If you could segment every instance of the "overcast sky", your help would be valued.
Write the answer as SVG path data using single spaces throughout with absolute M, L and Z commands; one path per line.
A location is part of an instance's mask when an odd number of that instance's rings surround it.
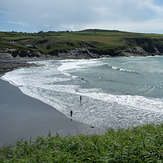
M 41 31 L 53 31 L 70 30 L 97 29 L 119 30 L 135 32 L 154 33 L 163 33 L 163 0 L 0 0 L 0 31 L 36 32 Z

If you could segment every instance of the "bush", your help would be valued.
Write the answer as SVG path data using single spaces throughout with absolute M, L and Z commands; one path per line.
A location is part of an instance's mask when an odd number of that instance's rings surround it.
M 47 137 L 40 137 L 40 136 L 29 142 L 22 140 L 18 141 L 16 145 L 4 146 L 0 148 L 0 162 L 35 162 L 39 163 L 44 162 L 119 162 L 161 162 L 163 159 L 163 124 L 161 123 L 157 125 L 149 124 L 125 130 L 121 129 L 117 131 L 111 129 L 106 131 L 106 133 L 102 135 L 91 135 L 81 134 L 73 136 L 69 135 L 63 138 L 58 135 L 52 137 L 50 133 Z

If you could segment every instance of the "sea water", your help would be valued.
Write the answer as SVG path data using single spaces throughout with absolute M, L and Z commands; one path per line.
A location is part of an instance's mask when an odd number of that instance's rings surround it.
M 40 67 L 21 68 L 7 73 L 1 78 L 6 80 L 20 88 L 23 93 L 27 95 L 40 100 L 52 106 L 70 118 L 70 112 L 73 111 L 72 119 L 77 121 L 104 128 L 126 128 L 153 122 L 156 123 L 163 120 L 163 56 L 157 56 L 153 57 L 135 57 L 113 58 L 105 58 L 85 60 L 57 60 L 41 61 L 33 62 L 40 65 Z

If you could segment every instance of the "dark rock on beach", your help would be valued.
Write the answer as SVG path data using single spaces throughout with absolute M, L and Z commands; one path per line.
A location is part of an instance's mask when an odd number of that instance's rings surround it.
M 28 58 L 23 59 L 19 58 L 13 58 L 11 53 L 0 52 L 0 74 L 2 74 L 6 72 L 11 71 L 17 68 L 23 67 L 27 67 L 36 66 L 35 64 L 31 64 L 27 63 L 27 61 L 31 61 L 31 59 L 26 59 Z
M 27 67 L 34 66 L 34 64 L 30 64 L 25 62 L 26 61 L 22 61 L 8 60 L 0 60 L 0 74 L 2 74 L 6 72 L 11 71 L 17 68 L 23 67 Z

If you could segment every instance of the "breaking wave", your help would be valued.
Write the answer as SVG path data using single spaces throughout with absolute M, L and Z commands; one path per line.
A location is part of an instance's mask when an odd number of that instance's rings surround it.
M 41 67 L 21 68 L 5 74 L 1 79 L 6 80 L 20 88 L 23 93 L 27 95 L 40 100 L 52 106 L 64 114 L 68 117 L 70 117 L 70 111 L 73 110 L 73 119 L 81 122 L 105 128 L 112 128 L 116 129 L 119 127 L 126 128 L 147 123 L 154 122 L 162 121 L 163 117 L 163 96 L 159 93 L 159 97 L 146 97 L 141 95 L 125 92 L 129 86 L 127 86 L 123 93 L 120 94 L 110 93 L 110 89 L 105 89 L 108 85 L 108 81 L 114 81 L 110 77 L 111 72 L 107 69 L 116 70 L 112 75 L 116 75 L 116 71 L 131 73 L 133 74 L 137 72 L 129 69 L 123 69 L 116 66 L 111 66 L 110 64 L 106 64 L 106 62 L 112 62 L 108 59 L 104 60 L 96 59 L 94 60 L 75 60 L 53 61 L 45 61 L 35 62 L 38 64 L 45 64 Z M 102 73 L 108 78 L 106 81 L 102 78 L 94 78 L 94 76 L 101 75 Z M 154 88 L 163 89 L 160 85 L 156 86 L 152 86 L 148 85 L 145 86 Z M 115 81 L 112 84 L 109 88 L 114 88 Z M 120 84 L 122 83 L 117 83 L 116 87 L 119 86 L 118 91 L 120 88 Z M 122 77 L 118 75 L 114 77 L 119 77 L 119 81 Z M 80 96 L 82 96 L 82 101 L 80 101 Z M 83 79 L 80 78 L 84 75 Z M 149 91 L 152 90 L 149 87 Z M 127 78 L 131 78 L 130 76 Z M 123 83 L 127 83 L 126 81 Z

